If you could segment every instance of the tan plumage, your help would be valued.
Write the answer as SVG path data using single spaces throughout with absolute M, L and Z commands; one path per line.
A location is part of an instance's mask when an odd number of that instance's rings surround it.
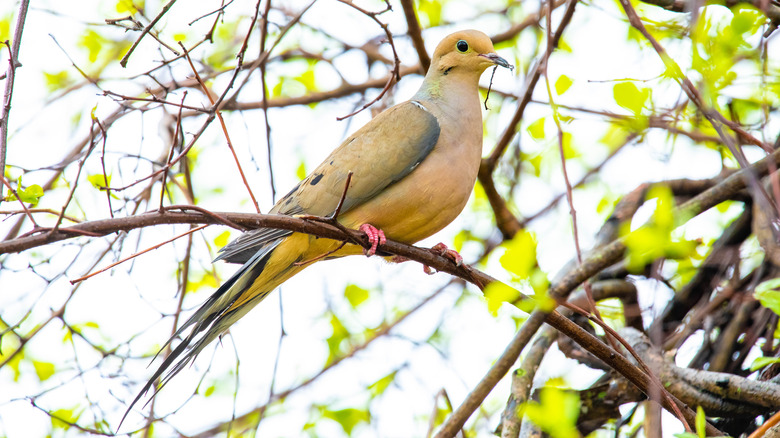
M 270 213 L 287 214 L 329 215 L 334 211 L 342 195 L 348 173 L 352 170 L 353 176 L 339 218 L 339 222 L 352 229 L 368 223 L 382 230 L 389 239 L 411 243 L 430 236 L 448 224 L 462 211 L 474 186 L 482 151 L 482 121 L 477 82 L 486 68 L 496 65 L 510 67 L 506 61 L 496 55 L 490 37 L 478 31 L 468 30 L 449 35 L 439 44 L 432 57 L 432 64 L 419 90 L 410 100 L 384 111 L 348 138 L 319 166 L 271 209 Z M 337 249 L 341 243 L 282 230 L 258 229 L 244 234 L 221 250 L 220 259 L 244 265 L 223 284 L 167 342 L 166 346 L 191 326 L 191 331 L 164 361 L 130 406 L 129 410 L 179 356 L 184 355 L 164 378 L 163 384 L 177 373 L 207 345 L 226 330 L 279 285 L 305 268 L 294 263 L 314 259 Z M 362 247 L 349 244 L 327 257 L 331 258 L 361 253 Z

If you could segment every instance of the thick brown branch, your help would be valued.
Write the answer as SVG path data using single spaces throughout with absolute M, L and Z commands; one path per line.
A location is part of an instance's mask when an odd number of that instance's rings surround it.
M 426 72 L 430 66 L 431 60 L 425 48 L 424 41 L 422 37 L 422 32 L 414 5 L 412 0 L 401 0 L 401 3 L 407 24 L 407 32 L 413 43 L 422 67 L 422 71 Z

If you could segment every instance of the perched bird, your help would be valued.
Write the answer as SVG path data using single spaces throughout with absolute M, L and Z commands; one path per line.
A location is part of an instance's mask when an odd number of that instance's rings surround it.
M 474 186 L 481 158 L 483 133 L 478 84 L 481 74 L 490 66 L 512 67 L 507 61 L 497 55 L 488 36 L 476 30 L 465 30 L 446 36 L 435 50 L 430 67 L 419 90 L 410 100 L 389 108 L 350 136 L 313 171 L 270 210 L 270 214 L 326 216 L 334 212 L 343 195 L 348 175 L 352 175 L 338 219 L 345 227 L 364 230 L 372 244 L 366 255 L 373 255 L 386 238 L 406 243 L 413 243 L 434 234 L 448 224 L 462 211 Z M 163 349 L 191 327 L 190 331 L 163 362 L 130 405 L 129 410 L 163 373 L 167 372 L 162 384 L 171 379 L 207 345 L 224 332 L 282 283 L 305 268 L 301 262 L 359 254 L 363 248 L 349 243 L 340 248 L 341 242 L 278 229 L 257 229 L 245 233 L 222 249 L 217 260 L 243 264 L 175 333 L 166 343 Z

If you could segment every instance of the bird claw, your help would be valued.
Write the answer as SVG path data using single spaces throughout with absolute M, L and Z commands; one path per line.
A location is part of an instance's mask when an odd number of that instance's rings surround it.
M 447 258 L 454 262 L 457 267 L 463 266 L 463 259 L 457 251 L 449 249 L 444 243 L 439 243 L 430 249 L 437 254 Z M 397 255 L 395 255 L 389 259 L 390 262 L 395 263 L 402 263 L 410 260 L 409 258 Z M 436 271 L 427 265 L 423 265 L 424 272 L 429 275 L 433 275 Z
M 370 244 L 370 248 L 362 250 L 367 257 L 369 257 L 376 254 L 376 251 L 379 245 L 383 245 L 386 243 L 386 239 L 385 235 L 383 231 L 369 224 L 364 224 L 359 227 L 359 230 L 365 232 L 368 238 Z
M 463 259 L 461 255 L 457 251 L 450 249 L 443 243 L 439 243 L 434 246 L 431 249 L 438 254 L 451 260 L 459 267 L 463 265 Z

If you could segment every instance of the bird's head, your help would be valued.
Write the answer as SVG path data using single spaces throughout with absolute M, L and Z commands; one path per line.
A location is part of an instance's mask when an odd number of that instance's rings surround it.
M 468 75 L 478 77 L 489 67 L 496 65 L 512 69 L 512 65 L 496 53 L 491 40 L 486 34 L 476 30 L 463 30 L 449 35 L 442 40 L 434 52 L 429 73 L 444 75 Z

